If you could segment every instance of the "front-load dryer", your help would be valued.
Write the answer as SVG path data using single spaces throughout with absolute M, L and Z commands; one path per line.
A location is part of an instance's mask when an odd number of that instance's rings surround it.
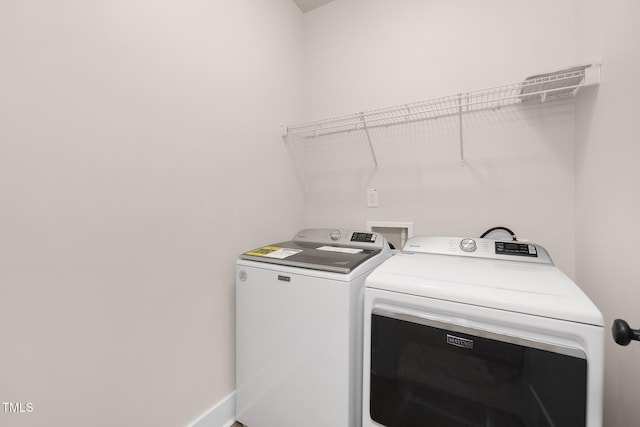
M 602 420 L 604 332 L 602 315 L 585 294 L 553 264 L 546 250 L 538 245 L 520 242 L 448 237 L 416 237 L 409 240 L 401 253 L 388 260 L 367 277 L 365 288 L 365 328 L 363 374 L 363 427 L 435 426 L 440 427 L 479 426 L 508 427 L 601 427 Z
M 300 231 L 291 241 L 277 243 L 255 249 L 240 255 L 236 268 L 236 419 L 247 427 L 361 427 L 363 303 L 364 281 L 368 274 L 391 255 L 391 249 L 382 234 L 332 229 L 308 229 Z

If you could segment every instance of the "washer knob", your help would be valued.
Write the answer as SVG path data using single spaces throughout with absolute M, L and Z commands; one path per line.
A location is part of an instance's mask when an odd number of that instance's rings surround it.
M 334 241 L 336 241 L 340 239 L 341 237 L 341 232 L 338 230 L 333 230 L 330 234 L 330 238 Z
M 464 238 L 460 243 L 460 247 L 463 251 L 468 252 L 472 252 L 476 250 L 477 248 L 477 244 L 475 240 L 470 238 Z

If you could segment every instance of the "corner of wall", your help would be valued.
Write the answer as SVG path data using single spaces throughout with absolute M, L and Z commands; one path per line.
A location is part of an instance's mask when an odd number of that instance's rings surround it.
M 231 427 L 235 422 L 235 391 L 234 391 L 221 400 L 195 420 L 187 426 L 189 427 Z

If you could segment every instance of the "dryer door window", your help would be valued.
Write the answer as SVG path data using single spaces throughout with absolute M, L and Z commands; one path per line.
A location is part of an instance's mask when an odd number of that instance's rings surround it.
M 575 427 L 585 425 L 586 410 L 587 362 L 584 353 L 578 350 L 548 345 L 413 317 L 373 310 L 371 330 L 370 415 L 373 420 L 387 427 L 435 426 L 439 427 L 490 426 L 497 427 L 536 426 Z

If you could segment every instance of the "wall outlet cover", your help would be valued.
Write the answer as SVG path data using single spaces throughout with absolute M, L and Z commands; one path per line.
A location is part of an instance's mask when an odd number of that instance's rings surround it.
M 379 207 L 379 192 L 377 188 L 369 188 L 368 187 L 366 196 L 367 198 L 367 207 Z

